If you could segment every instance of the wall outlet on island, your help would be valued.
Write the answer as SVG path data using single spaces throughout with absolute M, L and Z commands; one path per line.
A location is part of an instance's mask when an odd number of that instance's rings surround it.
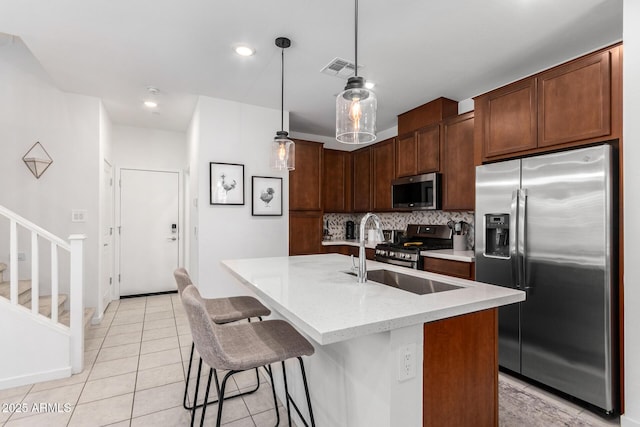
M 398 381 L 404 381 L 416 377 L 416 343 L 412 343 L 401 346 L 398 351 Z

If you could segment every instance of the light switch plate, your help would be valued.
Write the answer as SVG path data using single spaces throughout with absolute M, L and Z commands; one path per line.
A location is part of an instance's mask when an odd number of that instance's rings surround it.
M 71 213 L 71 221 L 74 222 L 83 223 L 87 221 L 87 210 L 78 210 L 74 209 Z

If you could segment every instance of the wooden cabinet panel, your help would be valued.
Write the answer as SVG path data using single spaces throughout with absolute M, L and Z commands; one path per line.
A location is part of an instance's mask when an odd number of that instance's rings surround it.
M 392 207 L 391 194 L 391 183 L 395 176 L 395 138 L 378 143 L 372 146 L 372 158 L 373 178 L 372 182 L 373 202 L 373 211 L 390 211 Z
M 497 309 L 491 309 L 424 324 L 423 387 L 423 426 L 498 426 L 498 392 Z
M 598 54 L 589 56 L 541 74 L 538 78 L 538 114 L 539 118 L 538 137 L 538 146 L 546 146 L 609 135 L 611 131 L 611 81 L 610 52 L 606 51 Z
M 443 175 L 443 210 L 464 210 L 473 211 L 475 207 L 475 170 L 473 154 L 474 144 L 474 113 L 472 112 L 445 121 L 443 125 L 443 165 L 442 169 Z
M 440 172 L 440 124 L 429 126 L 416 131 L 417 159 L 417 174 L 435 172 Z
M 325 149 L 323 152 L 323 173 L 322 177 L 323 185 L 323 207 L 325 212 L 336 213 L 350 212 L 352 209 L 352 193 L 353 189 L 352 180 L 352 158 L 350 153 L 344 151 Z
M 504 87 L 477 98 L 477 106 L 481 111 L 480 117 L 484 118 L 483 128 L 484 132 L 483 150 L 484 148 L 484 158 L 536 148 L 537 144 L 537 116 L 536 93 L 536 78 L 530 78 Z
M 322 237 L 322 221 L 323 219 L 322 212 L 295 212 L 293 211 L 289 213 L 289 255 L 301 255 L 323 253 L 321 245 Z
M 367 147 L 353 152 L 353 208 L 354 212 L 367 212 L 371 210 L 371 148 Z
M 293 211 L 316 210 L 322 210 L 321 185 L 322 159 L 322 144 L 313 142 L 299 140 L 295 140 L 296 169 L 289 172 L 289 209 Z
M 423 257 L 423 270 L 436 273 L 467 279 L 474 279 L 475 273 L 475 263 L 464 262 L 430 257 Z
M 417 159 L 416 155 L 417 151 L 417 143 L 414 132 L 397 137 L 396 142 L 396 177 L 402 177 L 416 175 L 417 173 Z
M 454 116 L 458 114 L 458 102 L 444 97 L 441 97 L 399 115 L 397 120 L 398 126 L 398 135 L 415 131 L 427 125 L 437 123 L 448 117 Z

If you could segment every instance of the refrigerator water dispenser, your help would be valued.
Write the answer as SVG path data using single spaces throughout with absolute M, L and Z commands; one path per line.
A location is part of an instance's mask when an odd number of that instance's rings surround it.
M 485 214 L 485 255 L 489 256 L 505 258 L 509 258 L 509 214 Z

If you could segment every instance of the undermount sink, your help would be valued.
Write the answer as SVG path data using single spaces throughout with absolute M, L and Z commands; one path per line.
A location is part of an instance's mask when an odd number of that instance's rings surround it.
M 371 270 L 367 272 L 367 280 L 378 283 L 394 287 L 402 290 L 421 295 L 446 291 L 461 289 L 462 287 L 453 285 L 424 278 L 405 274 L 389 270 L 379 269 L 381 270 Z M 349 271 L 344 273 L 356 276 L 357 273 Z

